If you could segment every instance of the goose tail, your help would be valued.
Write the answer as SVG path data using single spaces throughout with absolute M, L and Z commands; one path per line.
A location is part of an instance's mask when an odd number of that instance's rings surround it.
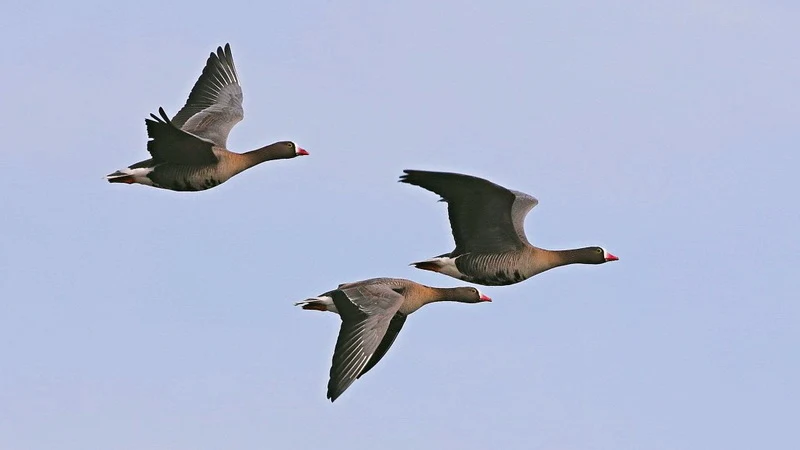
M 301 301 L 295 303 L 295 306 L 301 306 L 302 309 L 309 310 L 328 311 L 338 313 L 338 311 L 333 301 L 332 297 L 326 296 L 320 296 L 311 298 Z
M 135 179 L 133 175 L 129 173 L 125 173 L 119 170 L 106 176 L 105 179 L 110 183 L 122 183 L 131 184 L 135 183 Z

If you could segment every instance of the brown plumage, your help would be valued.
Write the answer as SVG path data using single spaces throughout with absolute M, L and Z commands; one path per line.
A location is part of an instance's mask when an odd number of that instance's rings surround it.
M 170 120 L 163 109 L 159 107 L 159 116 L 153 115 L 145 121 L 149 138 L 147 148 L 152 157 L 106 176 L 110 183 L 137 183 L 177 191 L 200 191 L 219 185 L 239 173 L 263 162 L 278 159 L 287 159 L 309 154 L 305 150 L 288 141 L 277 142 L 243 154 L 232 152 L 226 148 L 227 137 L 234 125 L 243 119 L 242 93 L 229 44 L 211 54 L 201 75 L 195 84 L 184 107 Z
M 342 323 L 334 352 L 326 397 L 334 401 L 355 381 L 376 365 L 389 349 L 402 328 L 407 316 L 428 303 L 443 301 L 453 301 L 465 303 L 478 303 L 492 300 L 472 287 L 440 288 L 426 286 L 406 279 L 386 278 L 377 278 L 350 283 L 340 284 L 338 288 L 298 303 L 304 309 L 330 311 L 340 315 Z
M 528 194 L 511 190 L 477 177 L 454 173 L 405 170 L 399 181 L 421 187 L 437 194 L 448 204 L 448 214 L 456 246 L 453 251 L 424 261 L 413 263 L 416 268 L 437 272 L 466 281 L 484 285 L 507 285 L 517 283 L 552 268 L 575 263 L 600 264 L 619 259 L 601 247 L 589 247 L 567 250 L 548 250 L 536 247 L 529 243 L 524 230 L 524 220 L 528 212 L 538 204 L 538 200 Z

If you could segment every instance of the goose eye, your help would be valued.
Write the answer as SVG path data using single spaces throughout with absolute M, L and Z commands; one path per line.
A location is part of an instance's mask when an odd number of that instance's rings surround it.
M 596 251 L 597 253 L 601 253 L 604 251 L 600 248 L 597 248 Z

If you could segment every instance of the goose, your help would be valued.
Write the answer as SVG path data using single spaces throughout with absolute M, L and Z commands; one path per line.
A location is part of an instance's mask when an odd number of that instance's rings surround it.
M 227 137 L 232 128 L 243 119 L 242 94 L 229 43 L 224 48 L 218 47 L 216 53 L 211 53 L 183 108 L 170 120 L 163 108 L 159 108 L 159 117 L 153 114 L 145 121 L 149 139 L 146 147 L 152 157 L 105 176 L 110 183 L 141 184 L 174 191 L 202 191 L 219 185 L 242 171 L 269 160 L 287 159 L 310 154 L 290 141 L 277 142 L 245 153 L 235 153 L 226 148 Z
M 585 264 L 601 264 L 620 259 L 599 246 L 562 250 L 548 250 L 536 247 L 530 244 L 525 234 L 523 223 L 528 212 L 539 203 L 537 199 L 525 193 L 508 189 L 484 179 L 464 174 L 415 170 L 405 170 L 399 181 L 420 187 L 437 194 L 448 204 L 449 221 L 456 245 L 452 252 L 410 264 L 419 269 L 437 272 L 465 281 L 481 285 L 496 286 L 515 284 L 555 267 L 578 263 Z
M 366 280 L 341 284 L 335 289 L 297 303 L 303 309 L 335 312 L 340 315 L 342 322 L 334 351 L 327 390 L 327 397 L 332 403 L 355 381 L 377 364 L 390 348 L 405 322 L 407 316 L 428 303 L 443 301 L 451 301 L 467 303 L 492 302 L 490 298 L 473 287 L 440 288 L 427 286 L 406 279 L 390 278 L 375 278 Z

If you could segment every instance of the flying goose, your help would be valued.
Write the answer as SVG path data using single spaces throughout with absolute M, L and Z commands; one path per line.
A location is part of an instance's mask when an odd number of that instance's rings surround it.
M 465 303 L 491 302 L 491 299 L 473 287 L 439 288 L 426 286 L 406 279 L 386 278 L 376 278 L 356 282 L 340 284 L 338 288 L 294 304 L 304 309 L 335 312 L 340 315 L 342 322 L 334 352 L 327 391 L 327 398 L 333 402 L 355 381 L 376 365 L 389 349 L 400 331 L 408 315 L 429 303 L 441 301 L 453 301 Z
M 170 120 L 163 109 L 159 107 L 159 117 L 153 114 L 145 121 L 149 139 L 147 148 L 152 157 L 110 174 L 105 178 L 111 183 L 141 184 L 176 191 L 199 191 L 214 187 L 226 181 L 238 173 L 269 160 L 294 158 L 309 153 L 290 141 L 277 142 L 258 149 L 241 154 L 229 151 L 226 147 L 227 137 L 232 128 L 243 119 L 242 94 L 229 43 L 223 49 L 219 46 L 216 53 L 211 53 L 203 71 L 193 88 L 184 107 Z
M 490 286 L 515 284 L 554 267 L 577 263 L 590 264 L 600 264 L 619 259 L 601 247 L 590 247 L 567 250 L 548 250 L 532 246 L 526 237 L 523 222 L 529 211 L 538 204 L 538 200 L 530 195 L 503 187 L 481 178 L 455 173 L 405 170 L 399 181 L 421 187 L 437 194 L 447 203 L 450 223 L 456 246 L 452 252 L 412 264 L 417 268 L 441 273 L 465 281 Z

